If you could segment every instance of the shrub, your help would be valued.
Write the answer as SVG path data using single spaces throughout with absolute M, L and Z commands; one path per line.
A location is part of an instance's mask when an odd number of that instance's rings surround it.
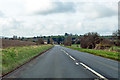
M 81 44 L 80 44 L 82 48 L 86 48 L 91 49 L 95 48 L 95 46 L 99 39 L 99 34 L 97 33 L 92 32 L 91 34 L 90 32 L 86 34 L 81 38 Z
M 50 44 L 52 44 L 53 46 L 54 42 L 52 38 L 51 37 L 50 40 Z
M 69 36 L 65 39 L 64 44 L 66 46 L 71 46 L 72 42 L 72 40 L 71 36 Z
M 38 39 L 37 44 L 39 44 L 37 45 L 44 44 L 44 42 L 42 38 Z

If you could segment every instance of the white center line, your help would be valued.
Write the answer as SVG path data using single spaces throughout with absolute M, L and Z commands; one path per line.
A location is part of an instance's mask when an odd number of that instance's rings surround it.
M 76 62 L 76 65 L 78 65 L 80 64 Z
M 105 80 L 109 80 L 107 79 L 103 76 L 89 67 L 86 65 L 82 63 L 80 63 L 80 64 L 93 73 L 101 78 Z
M 70 55 L 68 53 L 65 54 Z
M 71 55 L 68 54 L 70 53 L 68 53 L 62 49 L 60 50 L 62 51 L 68 55 L 69 55 L 70 58 L 75 61 L 75 57 L 74 59 Z
M 75 57 L 74 59 L 73 57 L 69 55 L 69 57 L 75 61 Z
M 107 80 L 109 80 L 103 76 L 89 67 L 83 63 L 80 62 L 81 65 L 96 75 L 102 79 Z M 62 51 L 68 55 L 71 59 L 75 61 L 76 59 L 71 56 L 70 54 L 65 51 L 66 50 L 61 49 L 61 51 Z M 78 65 L 80 64 L 76 62 L 75 64 Z

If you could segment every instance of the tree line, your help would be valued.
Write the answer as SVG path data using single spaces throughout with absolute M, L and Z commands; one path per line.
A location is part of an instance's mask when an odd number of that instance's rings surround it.
M 81 48 L 94 49 L 94 48 L 97 49 L 101 49 L 110 48 L 112 46 L 120 46 L 120 30 L 116 30 L 118 31 L 113 32 L 112 37 L 111 39 L 105 38 L 102 36 L 101 36 L 96 32 L 90 32 L 83 35 L 82 38 L 80 35 L 77 39 L 76 37 L 75 44 L 80 44 Z M 72 45 L 72 41 L 70 36 L 66 38 L 64 42 L 64 45 L 67 46 L 71 46 Z
M 32 41 L 37 43 L 38 45 L 45 44 L 62 44 L 66 46 L 71 46 L 72 44 L 76 44 L 77 46 L 79 45 L 82 47 L 80 48 L 95 49 L 93 48 L 98 49 L 102 49 L 116 45 L 114 46 L 120 46 L 120 30 L 116 30 L 118 31 L 113 32 L 112 36 L 109 38 L 104 37 L 106 36 L 101 36 L 96 32 L 89 32 L 83 35 L 79 35 L 75 34 L 76 35 L 66 33 L 62 36 L 58 35 L 59 36 L 39 36 L 31 38 L 20 37 L 22 38 L 15 36 L 12 37 L 14 38 L 8 38 L 10 39 L 17 40 L 15 39 L 25 41 L 33 40 Z

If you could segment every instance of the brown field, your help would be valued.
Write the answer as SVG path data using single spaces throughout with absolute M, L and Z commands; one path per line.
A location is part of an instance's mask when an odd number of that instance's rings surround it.
M 25 46 L 36 45 L 36 43 L 34 42 L 26 41 L 14 40 L 2 39 L 0 39 L 0 48 L 4 48 L 13 47 L 17 47 L 21 46 L 19 47 Z

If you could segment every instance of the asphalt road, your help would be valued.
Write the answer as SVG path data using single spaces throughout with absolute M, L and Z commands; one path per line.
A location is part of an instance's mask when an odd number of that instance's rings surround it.
M 101 57 L 86 53 L 85 53 L 78 51 L 56 45 L 55 47 L 54 47 L 50 50 L 46 52 L 30 62 L 26 64 L 20 68 L 6 76 L 4 77 L 7 78 L 89 78 L 87 79 L 93 78 L 95 79 L 103 77 L 106 79 L 111 78 L 118 78 L 118 72 L 119 74 L 118 67 L 118 62 L 116 61 Z

